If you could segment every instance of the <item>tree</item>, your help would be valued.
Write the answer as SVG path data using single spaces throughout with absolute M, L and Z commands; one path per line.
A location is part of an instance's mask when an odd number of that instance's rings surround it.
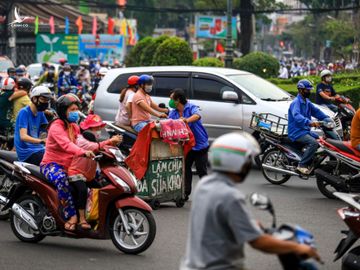
M 139 66 L 141 65 L 141 58 L 143 50 L 153 42 L 153 38 L 151 37 L 145 37 L 145 38 L 139 41 L 130 51 L 127 55 L 125 61 L 126 66 L 130 67 Z
M 154 58 L 154 52 L 156 52 L 157 48 L 166 40 L 170 37 L 164 35 L 157 38 L 153 39 L 152 40 L 152 41 L 148 43 L 148 45 L 142 50 L 140 60 L 140 65 L 143 66 L 151 66 Z
M 162 43 L 157 49 L 154 56 L 152 65 L 166 66 L 167 65 L 191 65 L 193 60 L 193 55 L 190 47 L 187 42 L 177 37 L 171 37 Z

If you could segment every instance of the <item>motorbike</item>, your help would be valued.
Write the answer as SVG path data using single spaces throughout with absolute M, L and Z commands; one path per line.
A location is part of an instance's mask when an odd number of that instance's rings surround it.
M 348 230 L 341 231 L 345 236 L 341 240 L 335 250 L 336 257 L 335 255 L 334 262 L 342 258 L 342 270 L 360 270 L 360 247 L 359 245 L 353 248 L 352 247 L 355 243 L 360 237 L 360 223 L 359 219 L 360 215 L 360 196 L 356 194 L 348 194 L 339 192 L 335 192 L 334 196 L 341 200 L 345 202 L 348 206 L 337 210 L 338 214 L 348 227 Z M 350 247 L 352 249 L 349 251 Z
M 264 232 L 282 240 L 291 241 L 301 244 L 305 244 L 315 248 L 314 236 L 309 232 L 298 225 L 284 224 L 277 226 L 275 211 L 271 200 L 267 197 L 261 194 L 257 193 L 252 193 L 249 198 L 251 204 L 258 209 L 268 211 L 272 215 L 273 219 L 272 226 L 269 228 L 263 228 Z M 279 260 L 284 270 L 317 270 L 316 264 L 306 258 L 293 253 L 288 253 L 286 254 L 278 255 Z
M 12 231 L 18 239 L 24 242 L 36 243 L 42 240 L 47 236 L 57 236 L 74 238 L 111 239 L 116 248 L 127 254 L 139 254 L 150 247 L 156 235 L 156 224 L 149 205 L 135 195 L 137 191 L 137 180 L 127 169 L 118 165 L 118 159 L 124 158 L 116 147 L 107 146 L 95 158 L 99 163 L 101 172 L 95 181 L 99 189 L 98 201 L 99 217 L 97 221 L 89 223 L 93 226 L 91 230 L 83 230 L 78 226 L 75 231 L 64 230 L 65 221 L 59 209 L 61 208 L 57 193 L 53 185 L 42 175 L 38 166 L 20 162 L 14 162 L 15 172 L 20 175 L 19 183 L 15 184 L 10 191 L 8 197 L 0 196 L 0 204 L 5 205 L 3 209 L 11 208 L 10 220 Z
M 0 131 L 0 149 L 5 150 L 9 150 L 13 149 L 14 145 L 14 130 L 11 128 L 6 129 L 8 130 L 4 130 Z
M 350 140 L 351 122 L 356 112 L 354 108 L 351 104 L 351 100 L 347 98 L 344 96 L 340 96 L 335 99 L 335 104 L 337 105 L 338 109 L 338 115 L 342 124 L 344 141 L 346 141 Z
M 16 181 L 15 175 L 13 173 L 14 169 L 14 165 L 13 162 L 18 160 L 16 152 L 12 151 L 10 151 L 0 150 L 0 195 L 4 196 L 8 196 L 10 190 L 13 185 Z M 10 213 L 9 209 L 3 210 L 4 206 L 0 204 L 0 220 L 5 220 L 9 218 Z
M 253 117 L 251 127 L 259 132 L 269 146 L 263 155 L 261 163 L 261 169 L 264 176 L 271 184 L 280 185 L 285 183 L 293 176 L 297 176 L 302 179 L 307 180 L 314 175 L 314 169 L 318 168 L 320 165 L 328 156 L 322 151 L 317 151 L 313 160 L 312 168 L 309 175 L 304 175 L 297 171 L 297 167 L 302 157 L 305 148 L 300 144 L 292 142 L 287 136 L 287 119 L 268 114 L 263 114 L 260 116 L 255 114 Z M 319 124 L 325 136 L 329 136 L 330 135 L 339 139 L 338 135 L 333 130 L 336 124 L 332 121 L 320 121 Z
M 121 144 L 119 146 L 120 151 L 126 156 L 128 156 L 132 147 L 133 146 L 135 142 L 137 137 L 137 133 L 129 126 L 119 126 L 114 123 L 110 121 L 104 121 L 106 124 L 106 132 L 111 136 L 109 137 L 116 135 L 121 135 L 123 136 L 123 140 Z
M 321 138 L 319 141 L 320 146 L 324 153 L 330 157 L 329 159 L 315 170 L 317 185 L 321 193 L 325 196 L 332 199 L 336 198 L 333 193 L 335 191 L 347 193 L 354 192 L 360 192 L 360 151 L 359 151 L 352 147 L 350 142 L 347 142 Z

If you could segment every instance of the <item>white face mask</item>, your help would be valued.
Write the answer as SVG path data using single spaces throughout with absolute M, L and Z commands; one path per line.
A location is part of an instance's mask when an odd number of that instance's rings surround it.
M 101 130 L 97 130 L 99 131 L 95 131 L 94 134 L 97 140 L 98 139 L 101 137 Z
M 65 71 L 64 74 L 65 76 L 69 76 L 70 74 L 70 72 L 69 71 Z
M 325 77 L 325 82 L 330 83 L 332 81 L 332 77 Z
M 146 93 L 150 93 L 152 90 L 152 85 L 145 85 L 145 89 L 144 89 Z

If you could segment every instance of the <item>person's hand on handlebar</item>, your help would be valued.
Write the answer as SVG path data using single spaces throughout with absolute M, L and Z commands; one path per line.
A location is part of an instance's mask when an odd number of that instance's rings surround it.
M 168 115 L 164 113 L 161 113 L 161 115 L 160 113 L 158 117 L 161 118 L 168 118 Z
M 94 152 L 92 151 L 86 151 L 84 155 L 86 156 L 84 157 L 90 158 L 94 158 L 95 156 Z
M 302 257 L 309 258 L 313 258 L 317 261 L 321 263 L 323 263 L 320 256 L 315 249 L 310 246 L 302 244 L 299 244 L 296 251 L 297 255 L 301 256 Z
M 320 122 L 311 122 L 310 125 L 312 127 L 320 127 L 321 126 Z
M 112 137 L 111 138 L 110 140 L 113 145 L 117 145 L 121 143 L 123 140 L 123 136 L 121 135 L 116 135 Z

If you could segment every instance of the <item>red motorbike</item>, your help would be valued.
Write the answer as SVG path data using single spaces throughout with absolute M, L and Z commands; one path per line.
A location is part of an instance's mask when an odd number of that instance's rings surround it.
M 351 104 L 351 100 L 347 98 L 344 96 L 340 96 L 336 98 L 335 103 L 337 105 L 338 109 L 338 117 L 339 117 L 342 124 L 343 130 L 343 140 L 345 141 L 350 140 L 351 122 L 356 112 L 354 108 Z
M 106 147 L 95 159 L 99 162 L 101 172 L 99 177 L 92 182 L 97 183 L 99 190 L 98 206 L 99 212 L 98 221 L 91 223 L 92 230 L 82 230 L 80 226 L 74 231 L 64 230 L 65 221 L 62 216 L 57 193 L 54 187 L 41 173 L 37 166 L 19 162 L 14 162 L 15 172 L 21 180 L 10 191 L 8 197 L 0 196 L 0 202 L 11 209 L 10 221 L 12 230 L 16 237 L 22 241 L 36 243 L 48 236 L 64 236 L 74 238 L 111 239 L 114 245 L 121 251 L 128 254 L 138 254 L 149 248 L 155 238 L 156 230 L 156 223 L 151 213 L 152 209 L 149 205 L 135 195 L 137 191 L 137 180 L 127 169 L 120 165 L 123 157 L 118 148 Z
M 359 151 L 352 147 L 350 142 L 327 139 L 320 138 L 319 143 L 321 149 L 328 157 L 326 161 L 317 169 L 315 171 L 317 181 L 317 185 L 321 193 L 325 196 L 332 199 L 336 198 L 333 193 L 336 191 L 347 193 L 353 192 L 358 193 L 360 192 L 360 151 Z
M 338 213 L 342 220 L 345 222 L 349 229 L 341 232 L 346 235 L 341 240 L 338 245 L 335 251 L 336 256 L 334 262 L 341 258 L 342 258 L 342 270 L 360 270 L 360 247 L 359 245 L 355 247 L 349 251 L 349 250 L 355 243 L 360 237 L 360 223 L 359 219 L 360 215 L 360 196 L 356 194 L 350 194 L 335 192 L 334 196 L 347 203 L 348 206 L 338 210 Z

